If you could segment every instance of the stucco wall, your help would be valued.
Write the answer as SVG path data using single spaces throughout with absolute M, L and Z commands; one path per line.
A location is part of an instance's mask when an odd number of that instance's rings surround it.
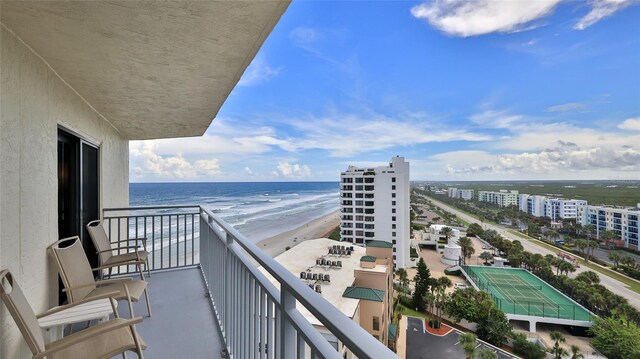
M 68 128 L 100 145 L 101 197 L 101 206 L 123 206 L 128 204 L 128 141 L 124 138 L 51 70 L 46 63 L 9 31 L 2 26 L 0 65 L 1 79 L 0 84 L 0 200 L 0 268 L 9 267 L 22 288 L 34 310 L 38 313 L 54 305 L 57 300 L 57 274 L 46 253 L 46 247 L 58 239 L 57 223 L 57 129 L 59 125 Z M 31 354 L 4 306 L 0 304 L 0 358 L 29 358 Z

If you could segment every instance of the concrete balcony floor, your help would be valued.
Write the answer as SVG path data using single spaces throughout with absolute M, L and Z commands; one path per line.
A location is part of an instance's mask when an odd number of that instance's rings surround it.
M 143 322 L 137 326 L 138 332 L 147 344 L 147 348 L 144 353 L 145 357 L 150 358 L 220 358 L 223 345 L 218 326 L 215 320 L 209 299 L 205 295 L 205 283 L 199 268 L 190 268 L 151 273 L 151 278 L 144 277 L 149 281 L 152 314 L 151 318 L 147 317 L 146 303 L 143 296 L 139 302 L 134 304 L 134 315 L 143 317 Z M 119 311 L 124 318 L 129 316 L 128 310 L 124 302 L 120 302 Z M 136 357 L 133 353 L 127 357 Z

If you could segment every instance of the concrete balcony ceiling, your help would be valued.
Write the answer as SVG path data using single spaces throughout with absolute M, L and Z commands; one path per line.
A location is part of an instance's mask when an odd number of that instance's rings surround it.
M 2 23 L 19 37 L 39 55 L 76 91 L 125 137 L 132 140 L 194 136 L 203 134 L 275 25 L 288 6 L 289 0 L 266 1 L 2 1 L 0 14 Z

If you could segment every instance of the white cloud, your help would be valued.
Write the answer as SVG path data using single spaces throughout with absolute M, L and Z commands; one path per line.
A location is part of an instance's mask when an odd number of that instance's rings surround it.
M 296 163 L 292 164 L 288 162 L 282 162 L 277 165 L 277 171 L 276 173 L 284 177 L 291 178 L 306 178 L 311 176 L 311 172 L 310 168 L 306 165 L 300 165 Z
M 640 118 L 629 118 L 624 121 L 617 126 L 621 129 L 635 131 L 640 131 Z
M 554 9 L 563 0 L 546 0 L 522 1 L 508 0 L 504 1 L 482 0 L 431 0 L 415 6 L 410 10 L 413 16 L 427 22 L 432 26 L 449 35 L 463 37 L 482 35 L 497 32 L 506 33 L 524 31 L 534 29 L 540 25 L 537 21 L 552 13 Z M 638 0 L 591 0 L 587 2 L 590 7 L 590 11 L 574 25 L 574 29 L 582 30 L 628 6 Z
M 280 74 L 283 68 L 282 66 L 276 67 L 269 66 L 261 57 L 256 57 L 248 67 L 241 78 L 238 83 L 239 86 L 250 87 L 262 83 L 269 81 L 272 78 Z
M 576 102 L 571 102 L 569 103 L 561 104 L 548 107 L 546 109 L 547 112 L 558 112 L 562 113 L 578 111 L 583 111 L 587 109 L 589 107 L 585 104 Z
M 245 174 L 249 175 L 253 175 L 254 174 L 253 170 L 249 167 L 244 167 L 244 170 Z
M 361 114 L 334 114 L 328 117 L 318 118 L 297 119 L 289 121 L 288 124 L 300 132 L 299 138 L 289 141 L 290 148 L 300 149 L 318 149 L 327 151 L 331 157 L 348 157 L 372 151 L 386 150 L 396 147 L 409 147 L 426 143 L 458 141 L 486 141 L 493 138 L 490 136 L 471 132 L 464 128 L 449 128 L 443 125 L 435 127 L 434 122 L 439 119 L 407 117 L 401 116 L 391 118 L 377 113 Z
M 459 0 L 435 0 L 414 6 L 411 10 L 412 15 L 419 19 L 425 20 L 431 25 L 449 35 L 464 37 L 480 35 L 496 32 L 513 32 L 525 30 L 536 26 L 532 22 L 551 13 L 560 0 L 512 1 L 502 1 L 480 0 L 469 1 Z
M 612 15 L 616 12 L 632 4 L 633 0 L 590 0 L 591 9 L 588 14 L 581 18 L 579 22 L 575 24 L 574 29 L 583 30 L 601 20 Z
M 514 174 L 521 177 L 531 173 L 552 176 L 557 173 L 593 171 L 602 170 L 625 171 L 636 173 L 640 170 L 640 149 L 624 146 L 615 148 L 600 146 L 580 147 L 572 143 L 558 141 L 555 147 L 534 152 L 503 154 L 494 155 L 481 151 L 475 154 L 477 161 L 473 164 L 458 165 L 452 162 L 450 158 L 457 158 L 460 164 L 460 154 L 454 152 L 441 154 L 432 158 L 437 159 L 446 159 L 442 162 L 449 174 L 488 173 L 493 174 Z
M 216 176 L 221 175 L 220 164 L 219 160 L 214 158 L 198 160 L 193 163 L 184 158 L 181 153 L 169 156 L 163 156 L 157 153 L 158 147 L 155 143 L 149 141 L 141 145 L 133 147 L 130 152 L 132 160 L 138 164 L 133 167 L 133 173 L 136 178 L 177 179 L 183 180 L 194 179 L 210 176 Z

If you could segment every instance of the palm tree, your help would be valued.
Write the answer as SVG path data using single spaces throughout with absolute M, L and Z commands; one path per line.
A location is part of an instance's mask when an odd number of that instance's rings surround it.
M 555 343 L 553 348 L 550 351 L 554 356 L 555 359 L 562 359 L 562 356 L 568 355 L 568 353 L 564 348 L 560 347 L 560 343 L 564 343 L 565 341 L 565 337 L 560 332 L 556 331 L 552 331 L 550 334 L 550 339 Z
M 464 261 L 465 265 L 466 263 L 466 259 L 471 257 L 472 254 L 475 253 L 475 248 L 474 250 L 473 244 L 470 238 L 466 237 L 462 237 L 458 239 L 457 243 L 461 248 L 462 254 Z
M 607 248 L 611 248 L 611 246 L 610 242 L 611 242 L 619 237 L 618 236 L 616 232 L 612 230 L 605 230 L 600 234 L 600 238 L 604 241 Z
M 633 257 L 629 256 L 625 256 L 620 259 L 621 264 L 625 265 L 629 267 L 634 268 L 636 265 L 636 261 Z
M 476 349 L 476 335 L 470 332 L 468 333 L 464 333 L 459 336 L 459 341 L 465 353 L 466 359 L 473 359 L 475 355 Z
M 608 254 L 608 259 L 612 261 L 614 265 L 614 267 L 618 267 L 618 263 L 620 262 L 621 256 L 616 252 L 612 252 Z
M 569 355 L 569 354 L 566 349 L 558 346 L 557 347 L 553 347 L 550 351 L 551 354 L 554 355 L 554 359 L 561 359 L 565 356 Z
M 444 227 L 440 230 L 440 234 L 445 236 L 446 239 L 448 243 L 448 241 L 453 231 L 452 228 L 448 227 Z
M 406 291 L 409 281 L 407 272 L 406 271 L 404 268 L 399 268 L 396 272 L 396 274 L 401 284 L 403 289 Z
M 478 352 L 477 358 L 482 359 L 498 359 L 498 355 L 492 350 L 486 347 L 484 348 Z
M 584 233 L 586 233 L 588 239 L 591 239 L 596 228 L 595 225 L 591 224 L 586 224 L 588 225 L 584 225 L 582 229 Z
M 579 248 L 580 252 L 584 255 L 585 254 L 584 251 L 587 246 L 588 245 L 586 240 L 582 239 L 579 239 L 575 241 L 575 245 Z
M 453 285 L 452 281 L 446 276 L 442 276 L 436 280 L 436 298 L 435 305 L 436 303 L 438 326 L 439 326 L 441 322 L 442 312 L 446 299 L 445 290 Z
M 483 259 L 485 264 L 487 264 L 488 261 L 493 259 L 493 255 L 489 252 L 487 251 L 483 251 L 479 256 L 480 259 Z
M 584 359 L 584 355 L 580 353 L 580 351 L 579 347 L 575 345 L 571 345 L 570 352 L 571 350 L 571 359 Z

